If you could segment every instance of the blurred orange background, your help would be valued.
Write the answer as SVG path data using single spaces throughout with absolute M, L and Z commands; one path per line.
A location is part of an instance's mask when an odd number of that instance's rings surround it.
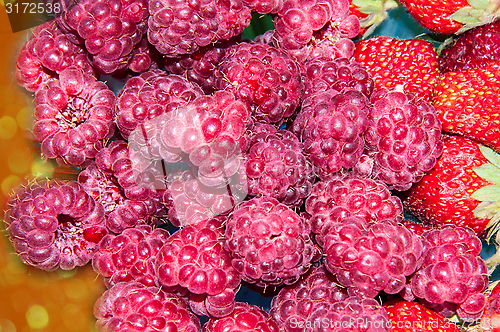
M 2 221 L 0 228 L 1 233 L 5 236 L 0 236 L 0 332 L 26 332 L 49 331 L 53 332 L 94 331 L 95 319 L 92 312 L 94 302 L 104 291 L 103 282 L 89 266 L 70 271 L 58 271 L 49 273 L 25 266 L 16 255 L 6 236 L 4 226 Z M 15 59 L 18 50 L 29 34 L 28 30 L 17 33 L 12 33 L 3 0 L 0 0 L 0 171 L 0 203 L 3 212 L 9 194 L 27 180 L 36 176 L 44 178 L 58 176 L 57 169 L 50 163 L 42 161 L 36 146 L 30 140 L 31 115 L 33 111 L 32 95 L 18 87 L 14 79 Z

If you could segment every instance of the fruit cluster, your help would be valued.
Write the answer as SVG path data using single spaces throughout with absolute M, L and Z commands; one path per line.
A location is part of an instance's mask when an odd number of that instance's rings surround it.
M 19 52 L 14 73 L 18 84 L 34 94 L 34 121 L 32 131 L 43 158 L 79 170 L 75 180 L 32 179 L 9 198 L 4 220 L 10 241 L 23 263 L 49 271 L 91 264 L 109 288 L 94 305 L 97 331 L 282 331 L 402 331 L 397 322 L 410 319 L 440 322 L 439 331 L 458 331 L 445 317 L 456 315 L 459 322 L 476 323 L 482 318 L 490 332 L 492 319 L 500 314 L 498 290 L 489 290 L 489 269 L 500 261 L 500 252 L 485 262 L 481 257 L 481 239 L 494 236 L 500 216 L 500 123 L 498 118 L 500 66 L 499 22 L 468 30 L 438 53 L 430 42 L 382 37 L 352 41 L 363 32 L 370 32 L 393 2 L 376 0 L 369 7 L 344 0 L 223 0 L 219 1 L 117 0 L 81 0 L 68 6 L 58 17 L 37 27 Z M 438 5 L 424 14 L 417 12 L 419 0 L 404 0 L 407 9 L 429 28 L 441 33 L 470 27 L 459 22 L 470 8 L 446 18 Z M 276 292 L 269 312 L 235 299 L 241 284 Z M 251 13 L 272 15 L 276 29 L 250 40 L 241 40 L 241 32 L 250 25 Z M 107 84 L 109 75 L 125 83 L 118 91 Z M 420 223 L 408 220 L 405 210 L 418 218 Z M 209 317 L 202 327 L 199 316 Z M 435 27 L 426 19 L 431 14 Z

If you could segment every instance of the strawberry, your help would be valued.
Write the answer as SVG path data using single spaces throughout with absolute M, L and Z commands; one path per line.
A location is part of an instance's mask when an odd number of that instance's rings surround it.
M 404 226 L 415 234 L 420 236 L 426 231 L 430 230 L 434 228 L 433 225 L 420 223 L 410 220 L 405 219 L 401 222 Z
M 363 35 L 365 37 L 371 34 L 375 28 L 387 18 L 387 10 L 398 7 L 398 3 L 394 0 L 350 0 L 349 13 L 357 16 L 360 22 L 361 29 L 360 30 L 359 35 Z
M 422 221 L 437 225 L 452 224 L 471 228 L 479 235 L 491 235 L 496 229 L 495 225 L 500 218 L 500 155 L 488 148 L 476 142 L 461 136 L 444 136 L 444 146 L 442 156 L 438 159 L 435 167 L 424 176 L 420 182 L 413 186 L 404 202 L 405 209 Z M 489 229 L 488 234 L 484 231 Z
M 400 2 L 404 5 L 412 16 L 424 27 L 434 32 L 445 34 L 460 33 L 471 28 L 491 22 L 500 15 L 498 1 L 494 0 L 401 0 Z
M 388 314 L 391 324 L 390 332 L 425 332 L 429 331 L 434 332 L 458 332 L 460 331 L 457 326 L 438 313 L 425 307 L 420 304 L 415 302 L 397 301 L 398 302 L 383 304 Z
M 390 89 L 399 85 L 403 87 L 405 91 L 411 92 L 427 101 L 431 101 L 432 90 L 438 79 L 438 68 L 437 55 L 431 43 L 420 39 L 414 39 L 402 40 L 383 36 L 358 41 L 354 55 L 356 61 L 364 65 L 375 81 L 375 87 L 378 88 L 386 87 Z
M 481 318 L 480 323 L 481 331 L 496 332 L 500 332 L 500 282 L 495 282 L 490 285 L 487 291 L 488 296 L 487 299 L 486 307 Z
M 440 76 L 434 91 L 433 99 L 437 114 L 442 123 L 443 131 L 462 135 L 482 143 L 500 151 L 500 116 L 498 109 L 500 102 L 500 64 L 494 63 L 483 67 L 460 72 L 449 72 Z

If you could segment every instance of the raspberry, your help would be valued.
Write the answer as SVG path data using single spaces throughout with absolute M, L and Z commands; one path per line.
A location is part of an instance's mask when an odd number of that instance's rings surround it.
M 135 46 L 131 54 L 131 57 L 128 63 L 128 67 L 132 72 L 137 73 L 142 73 L 151 70 L 157 69 L 163 66 L 162 63 L 163 62 L 162 55 L 151 45 L 149 43 L 147 39 L 147 35 L 143 35 L 143 37 L 139 43 Z
M 201 182 L 199 177 L 194 176 L 192 170 L 188 170 L 183 172 L 175 172 L 171 173 L 167 176 L 168 186 L 168 190 L 164 192 L 163 201 L 169 208 L 168 215 L 171 222 L 176 226 L 193 224 L 219 215 L 227 215 L 232 211 L 235 205 L 243 201 L 247 193 L 247 179 L 243 176 L 245 171 L 240 171 L 230 178 L 226 178 L 224 185 L 217 187 L 211 187 L 206 185 Z
M 369 155 L 374 159 L 373 178 L 383 181 L 392 189 L 403 191 L 409 189 L 413 183 L 418 182 L 426 172 L 433 168 L 443 149 L 443 142 L 441 138 L 441 124 L 432 105 L 410 93 L 394 90 L 390 91 L 384 88 L 374 92 L 371 98 L 372 107 L 370 111 L 370 117 L 369 126 L 365 136 L 366 148 Z
M 264 44 L 257 44 L 241 43 L 228 49 L 226 55 L 215 71 L 215 86 L 217 90 L 225 90 L 233 92 L 237 98 L 251 105 L 253 117 L 260 122 L 280 124 L 287 118 L 293 115 L 301 98 L 302 88 L 297 64 L 283 52 L 271 46 Z
M 303 150 L 303 145 L 292 132 L 285 130 L 277 130 L 273 125 L 257 124 L 252 131 L 252 134 L 249 151 L 244 153 L 246 168 L 246 173 L 249 180 L 249 194 L 272 197 L 289 206 L 301 206 L 304 199 L 309 196 L 315 177 L 312 166 L 307 159 Z
M 292 130 L 304 143 L 305 150 L 310 156 L 312 163 L 317 167 L 320 178 L 325 180 L 331 177 L 334 173 L 354 167 L 362 155 L 364 147 L 363 135 L 368 127 L 369 102 L 365 95 L 353 89 L 345 89 L 341 94 L 334 89 L 330 89 L 310 96 L 303 101 L 302 108 L 293 123 Z
M 325 264 L 328 270 L 335 274 L 340 284 L 348 288 L 349 294 L 374 298 L 380 290 L 388 294 L 396 294 L 403 290 L 406 284 L 406 277 L 414 273 L 422 263 L 421 259 L 423 247 L 421 239 L 403 226 L 385 221 L 374 223 L 368 223 L 361 217 L 354 216 L 347 218 L 331 227 L 324 239 L 324 252 L 326 256 Z
M 221 239 L 222 235 L 224 218 L 220 218 L 205 220 L 192 225 L 188 225 L 177 231 L 167 239 L 157 256 L 158 279 L 164 290 L 186 294 L 190 299 L 190 305 L 199 314 L 209 315 L 215 317 L 224 317 L 233 311 L 235 303 L 235 294 L 241 280 L 239 273 L 231 266 L 231 260 L 228 252 L 224 250 Z
M 305 210 L 309 214 L 312 227 L 312 231 L 318 244 L 323 245 L 323 239 L 328 232 L 330 227 L 348 217 L 353 216 L 358 216 L 363 218 L 368 222 L 377 222 L 387 220 L 402 221 L 403 207 L 400 197 L 392 196 L 386 185 L 378 181 L 366 178 L 362 178 L 352 175 L 348 175 L 335 178 L 327 182 L 320 181 L 315 184 L 310 195 L 305 202 Z
M 55 158 L 61 165 L 81 165 L 86 161 L 93 158 L 102 145 L 101 140 L 110 138 L 114 130 L 112 110 L 115 103 L 115 94 L 102 82 L 97 81 L 94 77 L 83 72 L 76 68 L 68 68 L 60 72 L 58 79 L 52 79 L 46 82 L 35 94 L 35 105 L 33 131 L 33 135 L 41 144 L 42 154 L 47 158 Z
M 346 58 L 339 58 L 334 60 L 324 57 L 320 58 L 315 58 L 303 64 L 301 68 L 302 80 L 304 83 L 304 98 L 331 89 L 341 92 L 347 88 L 359 91 L 369 98 L 374 88 L 374 81 L 364 67 L 357 63 Z
M 146 121 L 176 109 L 181 106 L 185 105 L 192 100 L 203 94 L 202 90 L 196 85 L 177 75 L 170 75 L 160 70 L 151 70 L 136 77 L 130 78 L 120 92 L 116 103 L 115 114 L 115 121 L 123 137 L 126 139 L 133 130 Z
M 221 318 L 211 318 L 203 327 L 202 332 L 219 332 L 223 330 L 225 332 L 258 332 L 279 332 L 280 330 L 275 320 L 268 315 L 267 313 L 256 306 L 247 304 L 248 303 L 237 302 L 234 311 L 228 316 Z
M 132 200 L 127 198 L 117 180 L 111 173 L 106 173 L 99 169 L 93 161 L 89 166 L 82 170 L 78 176 L 78 181 L 87 193 L 103 206 L 106 217 L 106 227 L 111 231 L 117 234 L 121 233 L 124 229 L 133 227 L 139 224 L 156 223 L 152 216 L 158 212 L 154 203 L 149 200 L 142 201 L 140 200 Z
M 104 225 L 104 212 L 103 207 L 87 194 L 77 182 L 53 180 L 41 183 L 31 182 L 9 198 L 5 215 L 6 230 L 15 249 L 22 261 L 29 265 L 45 270 L 50 271 L 60 268 L 64 270 L 70 270 L 77 266 L 82 266 L 88 263 L 96 251 L 99 241 L 108 233 Z
M 18 84 L 22 86 L 31 92 L 36 92 L 45 82 L 51 78 L 56 78 L 60 72 L 69 67 L 74 66 L 81 68 L 84 72 L 93 73 L 87 54 L 81 47 L 73 44 L 57 25 L 55 21 L 49 21 L 38 26 L 34 29 L 27 42 L 23 44 L 17 57 L 15 77 Z
M 97 301 L 94 306 L 94 314 L 97 319 L 96 326 L 96 331 L 109 332 L 157 331 L 200 332 L 201 325 L 199 319 L 189 309 L 185 301 L 174 294 L 164 292 L 161 288 L 153 287 L 148 287 L 136 282 L 122 282 L 115 285 L 104 293 Z
M 262 287 L 271 285 L 292 284 L 298 280 L 300 276 L 308 271 L 312 262 L 319 259 L 318 255 L 319 251 L 310 238 L 310 224 L 302 218 L 289 207 L 270 197 L 258 197 L 245 202 L 236 207 L 226 224 L 225 237 L 225 248 L 231 253 L 233 266 L 242 274 L 244 280 Z
M 153 0 L 149 2 L 150 15 L 149 20 L 148 38 L 151 44 L 155 46 L 158 51 L 168 57 L 177 57 L 184 54 L 191 54 L 203 47 L 219 41 L 224 41 L 240 34 L 250 24 L 251 16 L 249 8 L 245 6 L 241 0 L 214 1 L 212 0 L 201 3 L 190 2 L 185 0 L 173 2 L 165 0 Z
M 486 265 L 480 256 L 482 245 L 479 239 L 471 229 L 461 227 L 448 226 L 428 231 L 423 234 L 424 244 L 423 264 L 421 268 L 411 279 L 411 290 L 416 297 L 423 299 L 431 304 L 440 305 L 448 309 L 455 308 L 460 318 L 466 321 L 473 321 L 481 316 L 483 310 L 486 305 L 485 295 L 482 293 L 488 285 L 489 279 Z M 442 312 L 445 316 L 450 310 Z
M 138 282 L 146 286 L 159 286 L 156 271 L 156 258 L 157 254 L 169 236 L 168 232 L 160 228 L 153 229 L 147 225 L 139 225 L 134 228 L 125 229 L 121 234 L 117 235 L 108 234 L 102 239 L 96 252 L 92 260 L 92 265 L 95 271 L 105 278 L 105 282 L 108 288 L 121 282 Z
M 346 17 L 348 13 L 349 3 L 347 0 L 319 0 L 304 2 L 293 0 L 284 0 L 282 8 L 278 12 L 275 18 L 274 23 L 277 37 L 281 48 L 289 50 L 292 49 L 299 49 L 305 45 L 311 40 L 314 31 L 320 30 L 330 21 L 335 21 L 340 18 Z
M 180 58 L 165 58 L 165 68 L 168 72 L 185 77 L 190 81 L 198 84 L 206 94 L 212 94 L 215 89 L 215 82 L 214 73 L 217 67 L 226 54 L 227 49 L 236 44 L 236 43 L 239 38 L 232 38 L 231 40 L 221 42 L 203 47 L 194 53 L 181 56 Z
M 432 225 L 420 223 L 404 219 L 403 222 L 402 222 L 404 226 L 415 234 L 419 236 L 420 236 L 426 231 L 430 230 L 434 228 Z
M 292 285 L 283 287 L 278 294 L 273 299 L 271 305 L 270 315 L 275 319 L 285 332 L 290 332 L 295 331 L 295 323 L 302 322 L 314 322 L 328 317 L 329 313 L 334 313 L 332 306 L 336 303 L 346 300 L 348 296 L 346 289 L 339 286 L 334 276 L 327 271 L 323 264 L 319 267 L 314 267 L 296 283 Z M 307 332 L 318 331 L 321 329 L 316 325 L 312 324 L 303 328 L 302 331 Z
M 250 8 L 252 12 L 256 12 L 260 14 L 275 14 L 280 11 L 283 6 L 283 0 L 243 0 L 244 4 L 249 8 Z
M 134 47 L 141 42 L 142 37 L 147 28 L 147 19 L 149 15 L 146 0 L 81 0 L 73 6 L 64 12 L 60 18 L 61 24 L 70 32 L 78 36 L 84 40 L 85 47 L 92 56 L 93 66 L 101 72 L 107 74 L 111 74 L 126 67 L 130 59 Z

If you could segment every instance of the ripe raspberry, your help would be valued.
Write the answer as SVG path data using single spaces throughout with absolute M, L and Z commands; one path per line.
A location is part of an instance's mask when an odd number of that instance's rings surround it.
M 55 21 L 49 21 L 38 26 L 34 29 L 27 42 L 23 44 L 19 53 L 16 59 L 16 67 L 15 76 L 17 83 L 31 92 L 36 92 L 45 82 L 51 78 L 56 78 L 58 73 L 69 67 L 74 66 L 81 68 L 84 72 L 93 73 L 87 54 L 82 48 L 72 43 L 64 33 L 60 29 Z
M 189 309 L 185 301 L 174 294 L 164 292 L 161 288 L 153 287 L 148 287 L 136 282 L 122 282 L 117 284 L 103 294 L 97 301 L 94 306 L 94 314 L 97 319 L 96 326 L 96 330 L 102 332 L 124 332 L 147 331 L 158 331 L 165 332 L 169 331 L 188 332 L 196 332 L 200 331 L 201 325 L 199 319 Z
M 482 245 L 479 239 L 471 229 L 461 227 L 447 226 L 440 229 L 434 229 L 423 233 L 424 245 L 423 264 L 421 268 L 411 279 L 411 291 L 417 297 L 425 300 L 431 304 L 442 305 L 446 307 L 453 307 L 457 312 L 460 318 L 466 321 L 473 321 L 481 316 L 482 312 L 486 305 L 485 295 L 481 293 L 486 289 L 489 279 L 486 265 L 480 256 Z M 449 311 L 443 314 L 451 313 Z
M 215 89 L 215 80 L 214 73 L 217 67 L 226 54 L 227 49 L 236 44 L 239 38 L 232 38 L 231 40 L 221 42 L 203 47 L 194 53 L 181 56 L 180 58 L 165 58 L 165 68 L 168 72 L 185 77 L 190 81 L 199 85 L 206 94 L 212 94 Z
M 414 273 L 422 263 L 421 259 L 423 247 L 421 239 L 403 226 L 386 221 L 370 223 L 359 216 L 346 218 L 341 222 L 331 226 L 324 240 L 324 252 L 326 256 L 325 264 L 327 269 L 335 274 L 340 284 L 348 288 L 348 294 L 374 298 L 381 291 L 390 294 L 396 294 L 403 290 L 406 284 L 406 277 Z
M 284 53 L 274 47 L 264 44 L 257 44 L 241 43 L 228 49 L 226 55 L 215 71 L 215 86 L 217 90 L 225 90 L 233 92 L 238 99 L 249 103 L 252 109 L 253 117 L 259 122 L 280 124 L 294 113 L 301 98 L 302 88 L 297 64 Z
M 246 27 L 250 25 L 251 17 L 250 9 L 244 5 L 241 0 L 213 1 L 207 1 L 199 3 L 185 1 L 170 2 L 166 0 L 151 0 L 149 4 L 150 15 L 149 19 L 148 38 L 151 44 L 155 46 L 158 51 L 168 57 L 176 57 L 180 55 L 194 53 L 200 48 L 216 42 L 228 40 L 240 34 Z
M 323 57 L 319 58 L 315 58 L 302 65 L 301 70 L 302 81 L 304 82 L 304 98 L 322 92 L 332 89 L 340 92 L 347 88 L 359 91 L 369 98 L 374 88 L 374 81 L 364 67 L 357 63 L 346 58 L 338 58 L 333 60 L 330 58 Z
M 371 100 L 373 106 L 370 110 L 369 126 L 365 135 L 366 147 L 367 152 L 374 160 L 373 177 L 387 184 L 391 190 L 395 189 L 401 191 L 408 190 L 412 184 L 419 181 L 425 173 L 434 167 L 437 158 L 441 155 L 443 148 L 443 142 L 441 138 L 441 124 L 432 105 L 410 93 L 394 90 L 390 91 L 384 88 L 373 93 Z
M 236 172 L 234 176 L 228 177 L 222 186 L 217 187 L 204 185 L 199 177 L 194 176 L 192 169 L 187 171 L 173 172 L 167 176 L 168 186 L 168 190 L 164 192 L 163 201 L 169 209 L 168 213 L 170 221 L 177 226 L 183 226 L 193 224 L 220 215 L 227 215 L 232 211 L 235 205 L 241 202 L 245 199 L 247 192 L 247 180 L 244 176 L 244 170 Z
M 83 72 L 76 68 L 68 68 L 60 72 L 59 78 L 47 81 L 35 94 L 35 104 L 33 134 L 36 139 L 41 142 L 41 152 L 47 158 L 56 158 L 59 164 L 80 165 L 89 159 L 93 159 L 102 145 L 101 140 L 111 137 L 114 130 L 112 109 L 115 103 L 115 94 L 102 82 L 97 81 L 94 77 Z
M 280 47 L 287 50 L 294 49 L 299 49 L 308 43 L 311 39 L 314 31 L 320 30 L 330 21 L 335 21 L 340 18 L 346 17 L 348 13 L 349 3 L 347 0 L 319 0 L 306 2 L 302 2 L 294 0 L 284 0 L 282 8 L 278 12 L 275 18 L 274 23 L 276 31 L 276 37 L 279 41 Z
M 231 259 L 228 252 L 224 250 L 221 240 L 225 218 L 219 218 L 207 220 L 183 227 L 169 237 L 157 255 L 157 269 L 158 279 L 163 289 L 172 292 L 177 292 L 191 298 L 190 304 L 197 314 L 203 314 L 215 317 L 222 317 L 231 313 L 235 305 L 235 294 L 241 280 L 239 273 L 231 266 Z
M 124 196 L 129 199 L 135 201 L 141 201 L 145 203 L 148 211 L 155 211 L 155 215 L 161 216 L 165 213 L 162 208 L 161 199 L 166 189 L 164 174 L 160 172 L 154 163 L 150 163 L 146 167 L 132 162 L 129 151 L 128 143 L 118 140 L 112 142 L 106 147 L 102 148 L 96 156 L 96 166 L 104 173 L 114 177 L 118 185 L 122 188 Z
M 285 130 L 277 130 L 273 125 L 259 124 L 252 130 L 252 134 L 249 151 L 244 154 L 246 169 L 246 174 L 248 178 L 248 192 L 252 195 L 259 195 L 272 197 L 289 206 L 301 206 L 304 199 L 309 196 L 315 177 L 312 166 L 305 156 L 302 143 L 298 139 L 292 132 Z
M 283 287 L 277 295 L 272 300 L 270 314 L 278 323 L 282 327 L 282 331 L 287 332 L 295 331 L 294 328 L 298 322 L 312 322 L 328 318 L 330 313 L 334 312 L 332 307 L 337 303 L 346 300 L 348 296 L 346 289 L 339 286 L 335 277 L 322 266 L 318 267 L 312 267 L 307 274 L 302 277 L 298 282 L 292 285 Z M 305 332 L 320 331 L 317 325 L 312 324 L 304 327 L 301 331 Z
M 134 48 L 127 66 L 132 72 L 137 73 L 142 73 L 151 70 L 158 69 L 163 66 L 163 62 L 162 55 L 149 43 L 147 39 L 147 35 L 143 35 L 141 40 Z
M 160 70 L 151 70 L 136 77 L 130 78 L 124 87 L 120 92 L 116 103 L 115 114 L 115 121 L 123 137 L 127 138 L 132 131 L 147 120 L 154 118 L 160 115 L 176 109 L 180 106 L 186 105 L 190 101 L 203 94 L 202 90 L 196 85 L 177 75 L 170 75 Z
M 205 332 L 253 332 L 279 332 L 280 330 L 276 321 L 266 312 L 256 306 L 241 302 L 237 302 L 234 311 L 228 316 L 221 318 L 211 318 L 203 327 L 202 331 Z
M 106 227 L 112 232 L 118 234 L 127 228 L 133 227 L 139 224 L 154 224 L 156 221 L 151 217 L 158 212 L 155 204 L 148 199 L 144 201 L 138 200 L 132 200 L 127 198 L 117 180 L 111 173 L 106 173 L 98 168 L 94 161 L 78 174 L 78 182 L 81 184 L 85 191 L 104 207 L 104 211 L 106 218 Z
M 49 271 L 59 268 L 66 270 L 70 270 L 77 266 L 82 266 L 88 263 L 96 251 L 99 241 L 108 233 L 104 225 L 104 212 L 103 207 L 87 194 L 77 182 L 68 182 L 52 180 L 44 183 L 30 183 L 11 196 L 7 203 L 7 210 L 5 214 L 6 231 L 16 251 L 25 264 Z
M 300 276 L 308 271 L 312 262 L 319 259 L 318 255 L 319 251 L 310 238 L 310 224 L 291 209 L 273 198 L 267 197 L 258 197 L 245 202 L 236 207 L 226 224 L 225 237 L 225 248 L 231 253 L 233 266 L 242 274 L 245 281 L 256 284 L 261 287 L 273 285 L 292 284 L 298 280 Z
M 340 93 L 333 89 L 312 95 L 303 101 L 302 108 L 293 123 L 292 131 L 303 141 L 305 150 L 310 156 L 311 161 L 318 169 L 318 174 L 323 180 L 327 179 L 337 172 L 354 167 L 363 153 L 364 145 L 363 135 L 367 129 L 368 123 L 369 102 L 365 95 L 353 89 L 347 89 Z
M 60 18 L 61 24 L 71 33 L 77 35 L 84 40 L 85 47 L 92 56 L 93 66 L 102 73 L 111 74 L 126 67 L 130 59 L 134 47 L 141 42 L 142 37 L 147 28 L 147 19 L 149 15 L 147 0 L 123 0 L 119 1 L 107 0 L 80 0 L 75 5 L 64 11 Z
M 368 222 L 378 222 L 386 220 L 402 221 L 403 207 L 400 197 L 392 196 L 386 185 L 380 182 L 371 179 L 358 177 L 353 175 L 348 175 L 335 178 L 327 182 L 320 181 L 315 184 L 310 195 L 305 202 L 305 210 L 309 214 L 313 232 L 315 236 L 315 240 L 322 246 L 324 237 L 328 232 L 330 227 L 348 217 L 357 216 L 364 218 Z
M 108 234 L 102 239 L 92 260 L 92 265 L 95 271 L 104 277 L 106 285 L 108 288 L 121 282 L 138 282 L 146 286 L 159 286 L 156 271 L 156 258 L 157 254 L 169 236 L 168 232 L 160 228 L 153 229 L 147 225 L 139 225 L 135 227 L 126 229 L 119 235 L 114 235 Z

